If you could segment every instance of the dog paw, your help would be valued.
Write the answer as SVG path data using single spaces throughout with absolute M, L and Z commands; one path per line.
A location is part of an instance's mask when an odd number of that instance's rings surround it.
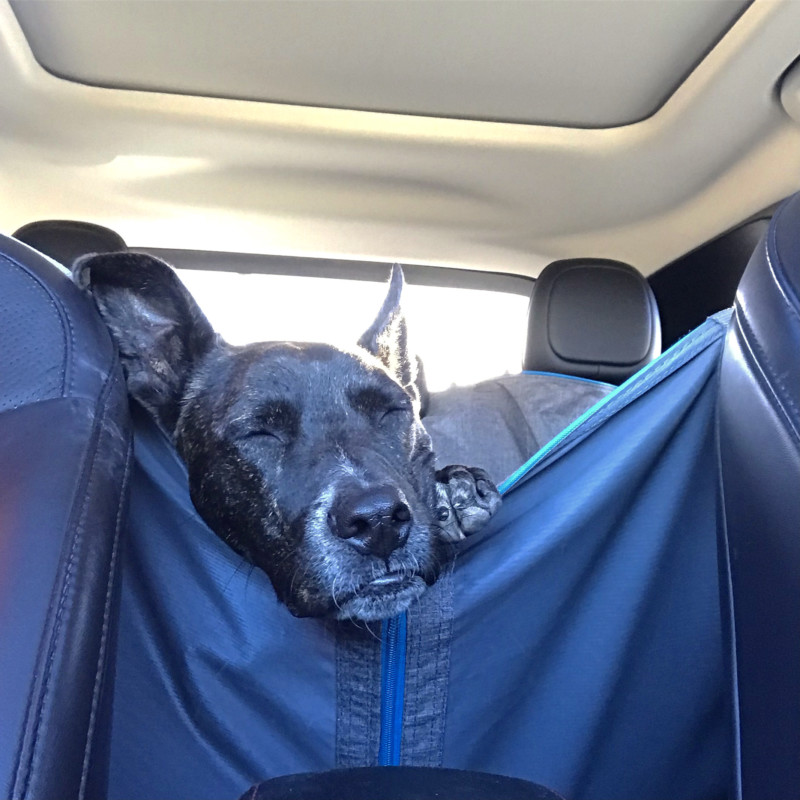
M 458 465 L 450 465 L 436 472 L 438 504 L 436 511 L 437 521 L 444 539 L 455 542 L 464 539 L 467 535 L 475 533 L 485 526 L 501 505 L 501 497 L 496 487 L 485 471 L 479 468 L 471 468 Z

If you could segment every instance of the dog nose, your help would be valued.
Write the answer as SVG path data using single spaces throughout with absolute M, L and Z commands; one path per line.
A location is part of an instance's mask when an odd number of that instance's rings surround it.
M 411 526 L 411 512 L 402 495 L 395 486 L 384 486 L 349 489 L 339 493 L 329 516 L 329 522 L 334 533 L 344 539 L 363 554 L 387 558 L 392 552 L 405 544 L 408 539 Z

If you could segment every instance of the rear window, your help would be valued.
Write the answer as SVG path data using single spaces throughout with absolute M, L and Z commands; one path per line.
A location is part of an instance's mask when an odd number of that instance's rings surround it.
M 309 259 L 280 259 L 281 274 L 277 274 L 270 258 L 260 265 L 247 255 L 232 263 L 237 269 L 214 269 L 212 255 L 150 250 L 172 263 L 215 329 L 232 344 L 279 340 L 325 342 L 336 345 L 353 345 L 372 322 L 385 296 L 388 265 L 372 265 L 360 272 L 352 263 L 338 270 L 348 277 L 287 274 L 292 267 L 302 266 L 310 273 Z M 407 281 L 402 300 L 412 346 L 423 361 L 429 388 L 434 392 L 455 385 L 467 385 L 493 376 L 520 371 L 526 334 L 528 297 L 533 282 L 522 278 L 479 274 L 440 268 L 404 267 Z M 330 262 L 322 262 L 327 273 L 331 272 Z M 470 286 L 455 285 L 460 279 Z M 245 262 L 249 271 L 241 271 Z

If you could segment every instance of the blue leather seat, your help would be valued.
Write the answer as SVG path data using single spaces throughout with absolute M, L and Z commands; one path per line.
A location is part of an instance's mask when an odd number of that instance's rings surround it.
M 737 791 L 745 800 L 800 798 L 800 193 L 787 201 L 777 210 L 767 233 L 751 259 L 740 284 L 722 361 L 718 403 L 724 513 L 723 565 L 730 578 L 728 604 L 732 615 L 730 635 L 737 751 Z
M 124 380 L 110 338 L 90 301 L 78 291 L 65 271 L 22 243 L 0 236 L 0 550 L 0 796 L 11 798 L 99 798 L 105 796 L 108 763 L 111 687 L 117 595 L 116 577 L 130 454 L 130 428 Z

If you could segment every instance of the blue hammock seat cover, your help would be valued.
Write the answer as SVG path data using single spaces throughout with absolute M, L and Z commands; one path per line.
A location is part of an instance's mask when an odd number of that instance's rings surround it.
M 550 787 L 571 800 L 673 800 L 726 797 L 731 763 L 730 701 L 723 649 L 717 560 L 718 468 L 714 429 L 717 370 L 728 318 L 724 313 L 707 322 L 580 417 L 504 483 L 505 504 L 490 527 L 465 542 L 453 567 L 400 619 L 369 626 L 294 618 L 278 603 L 266 577 L 243 562 L 207 529 L 191 506 L 182 461 L 144 413 L 135 409 L 136 455 L 120 614 L 109 795 L 114 800 L 239 797 L 252 783 L 285 774 L 382 764 L 463 768 L 520 777 Z

